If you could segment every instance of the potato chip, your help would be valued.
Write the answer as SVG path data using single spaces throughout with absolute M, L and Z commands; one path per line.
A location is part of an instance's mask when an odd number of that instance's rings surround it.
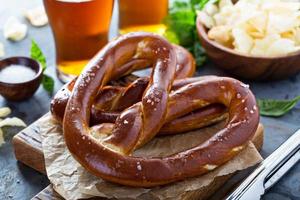
M 233 12 L 232 12 L 230 16 L 229 14 L 226 21 L 226 25 L 233 27 L 242 27 L 243 25 L 244 23 L 245 25 L 245 20 L 243 20 L 243 16 L 241 12 L 237 11 Z
M 249 12 L 249 10 L 257 10 L 259 6 L 259 4 L 262 2 L 259 0 L 240 0 L 233 6 L 236 8 L 244 11 L 245 12 Z
M 253 32 L 257 32 L 262 34 L 263 36 L 264 34 L 264 32 L 267 26 L 268 18 L 268 14 L 264 12 L 260 11 L 257 11 L 253 16 L 248 19 L 247 23 L 252 30 L 250 31 Z M 248 33 L 250 32 L 249 30 Z M 250 34 L 251 36 L 251 33 Z
M 1 118 L 5 117 L 11 113 L 11 109 L 8 107 L 4 107 L 0 108 L 0 116 Z
M 16 17 L 10 17 L 5 23 L 3 29 L 3 33 L 5 38 L 8 39 L 15 41 L 19 41 L 25 38 L 27 33 L 27 28 L 26 24 L 21 23 Z
M 260 39 L 264 38 L 265 35 L 264 32 L 260 32 L 256 30 L 252 30 L 254 31 L 247 31 L 250 36 L 254 39 Z
M 204 9 L 204 10 L 209 16 L 213 16 L 214 15 L 220 10 L 218 8 L 215 4 L 210 3 L 206 4 L 205 8 Z
M 0 118 L 0 146 L 5 143 L 3 135 L 3 132 L 1 128 L 5 126 L 15 126 L 26 127 L 26 125 L 21 119 L 14 117 L 10 118 L 8 118 L 2 119 Z M 0 108 L 0 117 L 4 117 L 5 117 L 11 113 L 11 109 L 8 107 L 4 107 Z
M 257 56 L 261 55 L 265 55 L 267 50 L 272 44 L 275 41 L 280 39 L 280 35 L 276 34 L 272 34 L 274 35 L 269 35 L 262 39 L 258 39 L 254 40 L 254 45 L 250 53 L 253 55 L 257 55 Z
M 230 47 L 241 53 L 246 53 L 259 56 L 274 56 L 283 55 L 297 51 L 300 47 L 300 0 L 240 0 L 234 4 L 228 0 L 221 0 L 218 4 L 218 12 L 215 13 L 216 8 L 209 8 L 213 11 L 206 13 L 213 13 L 214 25 L 209 27 L 208 36 L 211 39 L 227 47 Z
M 230 17 L 235 13 L 234 8 L 235 7 L 229 6 L 228 7 L 224 7 L 221 11 L 213 16 L 213 17 L 215 21 L 216 26 L 224 25 L 228 25 L 229 24 L 228 22 Z
M 225 17 L 220 13 L 218 13 L 214 15 L 213 18 L 215 22 L 216 27 L 217 26 L 226 25 L 227 24 L 227 20 L 226 17 Z
M 218 5 L 220 9 L 221 9 L 227 6 L 233 6 L 232 0 L 220 0 Z
M 212 28 L 214 26 L 214 22 L 213 18 L 206 13 L 202 11 L 201 11 L 199 12 L 198 13 L 198 17 L 201 23 L 208 28 Z
M 11 117 L 13 118 L 5 118 L 4 120 L 0 121 L 0 128 L 6 126 L 15 126 L 26 127 L 26 124 L 20 119 L 16 117 Z
M 47 24 L 48 24 L 48 19 L 45 11 L 43 7 L 38 7 L 31 9 L 27 10 L 24 14 L 25 16 L 29 21 L 32 25 L 37 27 L 44 26 Z
M 267 55 L 274 56 L 284 55 L 292 52 L 295 51 L 295 42 L 291 40 L 287 39 L 279 39 L 275 41 L 269 46 L 269 47 L 266 52 Z
M 246 53 L 246 54 L 250 53 L 250 51 L 254 43 L 253 39 L 249 36 L 245 30 L 237 28 L 233 28 L 235 29 L 232 29 L 233 40 L 234 40 L 233 44 L 235 49 L 236 50 L 242 53 Z
M 296 17 L 293 13 L 279 14 L 269 13 L 269 18 L 266 32 L 268 33 L 266 34 L 278 34 L 282 33 L 287 32 L 297 27 L 298 22 L 297 21 L 297 15 Z
M 232 43 L 231 28 L 227 26 L 216 26 L 209 30 L 208 35 L 209 39 L 215 40 L 217 42 L 225 46 L 229 47 L 233 46 L 230 44 Z
M 286 13 L 292 13 L 299 10 L 300 8 L 300 2 L 281 2 L 269 1 L 271 2 L 267 2 L 263 3 L 261 9 L 267 11 L 274 13 L 279 13 L 277 14 Z

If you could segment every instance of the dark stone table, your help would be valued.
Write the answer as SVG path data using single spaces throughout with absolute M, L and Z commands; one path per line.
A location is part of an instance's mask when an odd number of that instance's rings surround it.
M 21 129 L 13 128 L 5 129 L 5 139 L 6 143 L 0 148 L 0 199 L 29 199 L 49 184 L 47 177 L 35 171 L 16 161 L 13 152 L 11 141 L 12 137 Z M 39 28 L 35 28 L 29 25 L 29 31 L 26 39 L 20 42 L 11 42 L 4 39 L 2 34 L 3 24 L 8 17 L 12 15 L 18 16 L 25 21 L 22 15 L 24 9 L 43 4 L 41 0 L 32 0 L 28 1 L 16 0 L 0 0 L 0 41 L 5 44 L 6 56 L 14 56 L 19 55 L 28 56 L 30 47 L 30 39 L 35 39 L 45 53 L 47 60 L 48 68 L 45 72 L 55 77 L 54 45 L 52 35 L 49 26 Z M 268 155 L 273 151 L 298 128 L 300 127 L 300 107 L 294 109 L 283 117 L 279 118 L 270 118 L 262 117 L 262 121 L 266 128 L 265 144 L 262 151 L 264 157 Z M 0 97 L 0 107 L 5 106 L 9 106 L 13 111 L 12 116 L 19 117 L 29 124 L 35 121 L 49 110 L 49 103 L 51 98 L 41 87 L 37 92 L 34 97 L 26 101 L 17 103 L 13 102 L 9 102 Z M 258 98 L 291 98 L 300 95 L 300 74 L 283 81 L 262 83 L 257 83 L 245 81 L 249 83 L 253 91 Z M 291 171 L 264 196 L 264 199 L 300 199 L 300 164 L 298 163 Z M 214 68 L 210 63 L 203 67 L 199 68 L 198 75 L 208 74 L 227 75 L 222 71 Z M 56 79 L 55 92 L 63 85 Z M 245 174 L 241 174 L 238 176 L 245 176 Z M 227 183 L 222 189 L 226 188 Z

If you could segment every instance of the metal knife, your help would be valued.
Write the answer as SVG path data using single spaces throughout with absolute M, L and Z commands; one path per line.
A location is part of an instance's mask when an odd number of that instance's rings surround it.
M 259 165 L 253 173 L 249 175 L 233 193 L 226 198 L 226 200 L 259 200 L 264 193 L 271 187 L 290 169 L 300 160 L 300 129 L 296 132 L 285 142 L 269 156 L 262 162 Z

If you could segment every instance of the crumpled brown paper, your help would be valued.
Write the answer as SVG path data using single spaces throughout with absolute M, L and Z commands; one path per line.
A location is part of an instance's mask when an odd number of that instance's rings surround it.
M 135 188 L 123 186 L 107 182 L 94 176 L 85 170 L 70 154 L 65 144 L 61 127 L 51 116 L 45 117 L 41 128 L 43 152 L 44 152 L 46 168 L 48 177 L 57 192 L 66 199 L 74 199 L 89 198 L 95 196 L 110 198 L 125 199 L 172 199 L 176 200 L 182 199 L 190 192 L 197 191 L 208 185 L 217 177 L 227 175 L 254 165 L 263 160 L 252 143 L 251 143 L 238 155 L 233 159 L 215 170 L 199 177 L 191 178 L 178 182 L 164 186 L 149 189 L 141 188 Z M 172 136 L 161 137 L 157 137 L 145 146 L 133 153 L 134 155 L 153 156 L 165 156 L 187 149 L 200 143 L 207 139 L 223 126 L 219 124 L 214 126 L 191 132 L 184 134 L 180 134 Z

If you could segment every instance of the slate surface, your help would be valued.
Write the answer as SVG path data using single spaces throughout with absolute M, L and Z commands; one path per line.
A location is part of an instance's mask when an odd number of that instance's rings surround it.
M 13 153 L 11 139 L 18 131 L 18 129 L 8 129 L 5 133 L 5 138 L 6 144 L 0 147 L 0 199 L 29 199 L 47 186 L 49 182 L 46 177 L 23 165 L 16 162 Z M 20 42 L 10 42 L 5 40 L 2 33 L 3 25 L 6 19 L 10 16 L 18 16 L 28 24 L 22 17 L 22 14 L 25 9 L 43 4 L 41 0 L 32 0 L 28 1 L 16 0 L 0 0 L 0 42 L 4 43 L 7 57 L 18 55 L 29 56 L 30 40 L 32 37 L 37 41 L 46 55 L 49 68 L 45 71 L 55 78 L 55 73 L 54 46 L 53 39 L 49 26 L 39 28 L 35 28 L 29 25 L 29 30 L 27 38 Z M 283 117 L 274 119 L 262 117 L 262 121 L 266 127 L 266 135 L 265 144 L 262 152 L 264 156 L 268 155 L 275 149 L 300 126 L 300 106 Z M 0 96 L 0 106 L 9 106 L 14 110 L 12 115 L 22 118 L 28 124 L 33 122 L 44 114 L 49 110 L 49 103 L 51 98 L 41 87 L 33 98 L 24 102 L 16 103 L 6 101 Z M 252 90 L 258 98 L 291 98 L 300 94 L 300 74 L 283 81 L 260 83 L 256 83 L 245 81 L 250 84 Z M 264 199 L 276 199 L 280 200 L 291 199 L 300 199 L 300 164 L 298 163 L 288 174 L 265 195 Z M 208 64 L 198 70 L 198 75 L 208 74 L 227 75 L 224 72 L 213 67 L 212 64 Z M 63 85 L 56 80 L 56 91 Z M 113 20 L 115 25 L 116 20 Z M 112 32 L 115 32 L 115 27 Z

